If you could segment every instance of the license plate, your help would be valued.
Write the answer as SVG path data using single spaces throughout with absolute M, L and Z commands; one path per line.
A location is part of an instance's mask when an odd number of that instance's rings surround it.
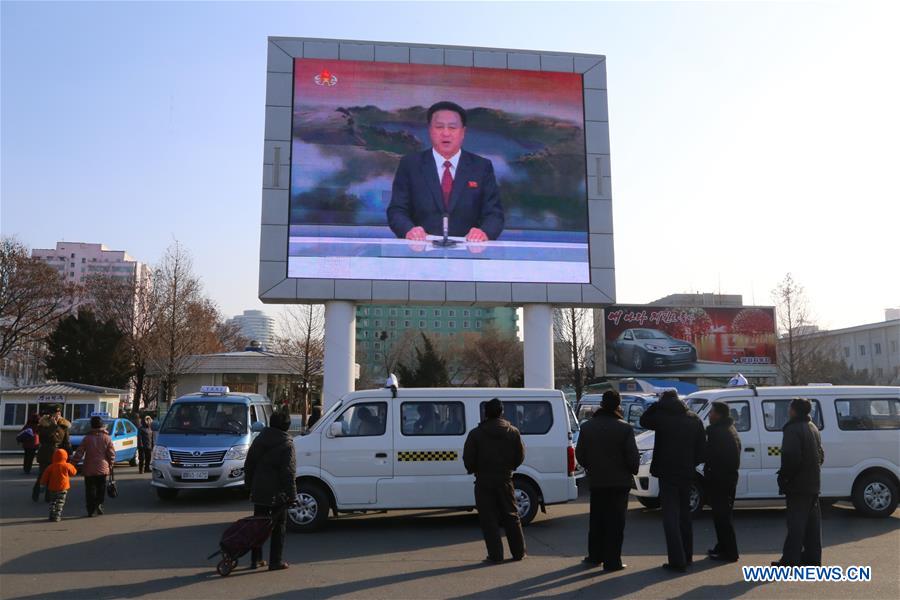
M 209 474 L 208 471 L 185 471 L 182 475 L 182 480 L 205 480 L 209 478 Z

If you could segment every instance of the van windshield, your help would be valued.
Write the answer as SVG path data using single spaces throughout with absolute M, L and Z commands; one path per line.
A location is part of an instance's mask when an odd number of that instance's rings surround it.
M 241 403 L 208 401 L 209 402 L 181 402 L 174 405 L 167 415 L 159 433 L 208 434 L 246 434 L 248 430 L 248 407 Z

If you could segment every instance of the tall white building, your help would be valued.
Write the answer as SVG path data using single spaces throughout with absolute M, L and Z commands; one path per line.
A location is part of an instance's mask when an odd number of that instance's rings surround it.
M 147 274 L 147 266 L 139 262 L 124 251 L 110 250 L 104 244 L 73 242 L 57 242 L 55 249 L 32 249 L 32 257 L 44 260 L 47 264 L 56 269 L 68 283 L 83 283 L 86 277 L 96 274 L 110 275 L 117 278 L 139 281 Z
M 275 338 L 275 319 L 260 310 L 244 310 L 242 315 L 238 315 L 229 320 L 230 323 L 235 323 L 240 329 L 241 335 L 245 337 L 250 341 L 257 341 L 268 348 L 271 348 Z

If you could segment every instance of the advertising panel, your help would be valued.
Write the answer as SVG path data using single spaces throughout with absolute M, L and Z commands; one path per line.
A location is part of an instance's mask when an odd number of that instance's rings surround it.
M 287 276 L 293 278 L 540 283 L 590 283 L 584 90 L 581 73 L 293 57 Z
M 719 376 L 740 372 L 747 376 L 772 376 L 776 369 L 776 329 L 774 307 L 670 307 L 645 305 L 641 306 L 615 306 L 605 309 L 605 335 L 607 350 L 607 370 L 610 375 L 632 375 L 647 373 L 687 376 Z

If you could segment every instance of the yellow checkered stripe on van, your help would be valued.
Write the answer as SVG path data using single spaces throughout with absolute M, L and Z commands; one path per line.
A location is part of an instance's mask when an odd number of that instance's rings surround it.
M 454 461 L 458 459 L 458 453 L 455 451 L 401 451 L 397 453 L 397 460 L 401 462 L 415 462 L 438 461 Z
M 781 454 L 781 447 L 775 446 L 769 446 L 767 450 L 768 457 L 769 456 L 780 456 Z

